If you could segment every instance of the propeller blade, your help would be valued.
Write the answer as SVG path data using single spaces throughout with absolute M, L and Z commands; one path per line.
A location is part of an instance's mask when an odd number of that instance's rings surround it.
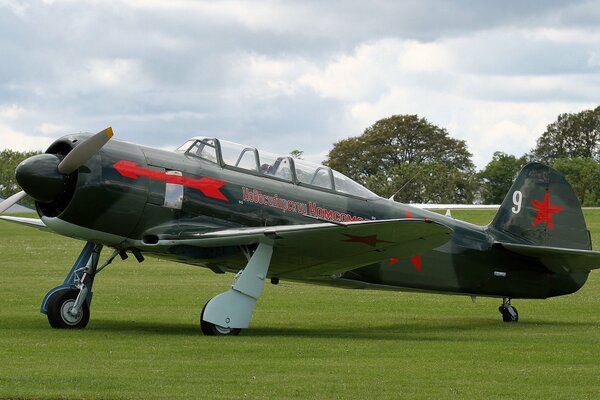
M 63 160 L 58 164 L 58 171 L 63 174 L 69 174 L 73 172 L 83 165 L 103 147 L 113 135 L 112 127 L 109 127 L 104 130 L 96 134 L 90 138 L 82 142 L 69 152 Z
M 4 200 L 4 201 L 0 203 L 0 214 L 4 213 L 5 211 L 19 201 L 27 195 L 24 191 L 21 191 L 17 193 Z

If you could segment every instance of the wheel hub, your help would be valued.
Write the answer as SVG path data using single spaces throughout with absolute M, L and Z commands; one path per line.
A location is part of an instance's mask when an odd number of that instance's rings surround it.
M 232 332 L 232 328 L 228 328 L 217 325 L 214 325 L 216 330 L 221 334 L 224 335 L 228 335 Z
M 69 300 L 64 302 L 61 308 L 61 315 L 66 324 L 75 325 L 81 320 L 82 316 L 82 312 L 74 314 L 72 313 L 73 307 L 75 304 L 75 300 Z

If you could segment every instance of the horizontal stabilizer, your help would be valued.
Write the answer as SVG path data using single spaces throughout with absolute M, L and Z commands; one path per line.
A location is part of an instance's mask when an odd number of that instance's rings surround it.
M 588 250 L 570 249 L 551 247 L 527 245 L 497 242 L 496 244 L 514 253 L 529 257 L 536 258 L 550 270 L 557 273 L 569 273 L 589 271 L 600 268 L 600 252 Z
M 34 218 L 29 218 L 9 216 L 1 216 L 0 219 L 33 227 L 46 231 L 50 231 L 50 230 L 40 219 Z

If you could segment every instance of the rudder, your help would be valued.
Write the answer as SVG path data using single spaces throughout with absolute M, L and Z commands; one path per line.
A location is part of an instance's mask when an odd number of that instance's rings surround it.
M 499 210 L 494 219 L 488 227 L 488 231 L 493 235 L 496 240 L 509 243 L 519 243 L 533 245 L 576 249 L 591 250 L 590 238 L 580 204 L 571 186 L 562 175 L 552 168 L 539 163 L 530 163 L 523 167 L 506 196 Z

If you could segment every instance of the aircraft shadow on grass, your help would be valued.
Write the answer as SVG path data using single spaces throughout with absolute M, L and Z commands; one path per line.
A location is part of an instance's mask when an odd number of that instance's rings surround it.
M 499 322 L 489 318 L 458 321 L 449 321 L 445 323 L 433 323 L 429 319 L 418 322 L 385 324 L 353 327 L 304 328 L 298 327 L 255 327 L 243 335 L 249 337 L 272 337 L 323 338 L 386 340 L 404 340 L 437 341 L 460 342 L 472 341 L 474 336 L 470 335 L 461 335 L 461 333 L 490 333 L 485 340 L 493 340 L 494 333 L 498 334 Z M 98 332 L 146 334 L 161 336 L 198 336 L 198 330 L 192 325 L 180 323 L 157 323 L 150 321 L 119 321 L 98 319 L 89 327 L 89 331 Z M 575 321 L 571 322 L 558 321 L 531 320 L 507 329 L 514 330 L 527 331 L 539 328 L 545 331 L 549 329 L 560 328 L 590 329 L 598 327 L 593 323 Z M 500 334 L 499 341 L 504 340 Z

